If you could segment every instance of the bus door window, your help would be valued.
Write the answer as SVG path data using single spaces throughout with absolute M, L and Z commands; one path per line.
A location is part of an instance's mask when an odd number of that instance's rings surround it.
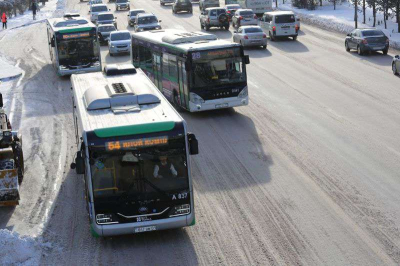
M 137 45 L 134 45 L 132 42 L 132 61 L 134 62 L 132 62 L 135 67 L 138 68 L 140 67 L 139 54 L 139 47 L 141 46 Z
M 182 72 L 185 70 L 185 66 L 183 62 L 180 60 L 178 61 L 179 85 L 180 103 L 181 106 L 186 107 L 186 102 L 185 87 L 184 89 L 186 77 L 186 73 Z
M 178 90 L 178 76 L 177 63 L 176 56 L 170 55 L 169 56 L 169 82 L 171 95 L 174 90 Z
M 160 91 L 162 91 L 162 85 L 161 68 L 161 56 L 158 54 L 153 54 L 153 61 L 154 77 L 155 81 L 154 83 L 156 84 Z
M 168 82 L 170 78 L 169 73 L 169 55 L 165 53 L 162 56 L 162 82 L 163 94 L 164 92 L 164 88 L 168 89 L 170 88 Z

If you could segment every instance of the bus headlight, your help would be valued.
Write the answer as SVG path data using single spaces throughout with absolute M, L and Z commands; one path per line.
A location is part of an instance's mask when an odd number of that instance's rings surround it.
M 170 212 L 170 217 L 185 215 L 186 215 L 190 213 L 190 204 L 184 204 L 182 205 L 174 206 Z
M 244 88 L 243 89 L 238 95 L 239 98 L 244 98 L 248 96 L 248 87 L 247 86 Z
M 97 214 L 96 216 L 96 220 L 97 224 L 114 224 L 119 222 L 115 219 L 115 218 L 113 214 Z
M 205 102 L 200 96 L 194 93 L 190 93 L 190 101 L 196 104 L 203 103 Z

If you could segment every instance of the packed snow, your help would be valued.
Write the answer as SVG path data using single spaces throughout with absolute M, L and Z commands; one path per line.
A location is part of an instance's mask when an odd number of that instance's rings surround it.
M 24 265 L 22 266 L 38 265 L 42 256 L 43 256 L 45 251 L 51 248 L 51 244 L 43 243 L 38 238 L 34 238 L 29 236 L 20 236 L 17 232 L 12 232 L 6 229 L 0 229 L 0 265 Z
M 280 4 L 278 1 L 278 8 L 281 10 L 291 10 L 297 14 L 301 21 L 321 27 L 325 29 L 331 30 L 343 33 L 348 33 L 352 31 L 355 25 L 354 18 L 354 7 L 350 2 L 345 2 L 336 5 L 336 9 L 335 11 L 332 2 L 323 1 L 323 6 L 316 6 L 316 10 L 300 9 L 292 6 L 290 0 L 285 2 L 285 4 Z M 400 49 L 400 33 L 397 33 L 397 23 L 395 23 L 395 18 L 387 20 L 387 29 L 384 29 L 384 24 L 377 25 L 374 27 L 382 30 L 390 39 L 390 46 L 397 49 Z M 358 28 L 367 28 L 372 27 L 373 23 L 372 8 L 366 8 L 366 24 L 363 24 L 363 16 L 362 12 L 358 12 Z M 383 22 L 383 13 L 377 11 L 377 21 Z

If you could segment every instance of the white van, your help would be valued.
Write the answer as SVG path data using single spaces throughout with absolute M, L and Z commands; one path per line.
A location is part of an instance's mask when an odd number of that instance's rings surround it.
M 220 7 L 220 5 L 219 0 L 200 0 L 199 3 L 199 7 L 201 11 L 207 8 L 214 7 Z
M 297 38 L 299 29 L 299 25 L 297 21 L 296 17 L 292 11 L 273 11 L 269 12 L 265 12 L 260 20 L 260 26 L 269 36 L 272 42 L 278 37 L 292 37 L 295 41 Z

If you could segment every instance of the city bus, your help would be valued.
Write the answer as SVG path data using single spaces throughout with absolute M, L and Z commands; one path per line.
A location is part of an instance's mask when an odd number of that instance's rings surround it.
M 81 17 L 65 16 L 62 18 L 47 19 L 47 32 L 50 56 L 53 65 L 58 75 L 62 76 L 77 73 L 92 72 L 101 70 L 101 63 L 100 48 L 98 39 L 96 26 L 86 19 Z
M 195 225 L 194 203 L 190 156 L 198 153 L 198 143 L 194 134 L 187 132 L 187 126 L 185 121 L 141 70 L 128 65 L 108 65 L 103 72 L 99 72 L 71 75 L 73 98 L 73 116 L 77 149 L 75 159 L 71 166 L 77 173 L 84 176 L 86 203 L 91 231 L 94 236 L 107 236 L 137 233 Z
M 218 39 L 215 35 L 201 32 L 188 32 L 171 29 L 132 33 L 132 48 L 131 59 L 135 67 L 139 67 L 145 72 L 164 95 L 177 108 L 181 108 L 193 112 L 241 106 L 247 105 L 249 100 L 247 83 L 246 66 L 249 62 L 249 56 L 244 54 L 242 45 Z

